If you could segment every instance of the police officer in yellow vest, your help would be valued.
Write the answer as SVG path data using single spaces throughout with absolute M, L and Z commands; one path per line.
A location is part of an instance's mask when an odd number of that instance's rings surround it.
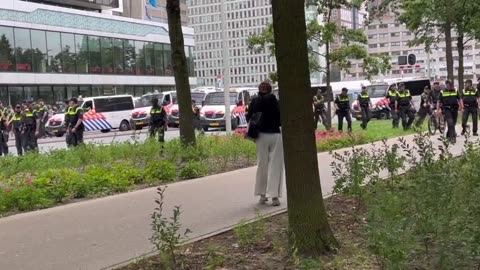
M 160 142 L 164 142 L 165 138 L 166 118 L 166 114 L 163 108 L 159 103 L 159 101 L 157 98 L 153 98 L 152 101 L 152 107 L 150 113 L 150 138 L 155 138 L 153 137 L 158 136 L 158 141 Z
M 364 131 L 367 127 L 367 125 L 370 120 L 371 112 L 371 108 L 373 108 L 370 98 L 367 92 L 367 90 L 365 86 L 362 87 L 362 92 L 358 96 L 357 100 L 362 113 L 362 122 L 361 126 Z
M 466 87 L 463 91 L 462 95 L 462 99 L 464 108 L 462 120 L 462 135 L 464 135 L 466 131 L 467 123 L 470 114 L 472 116 L 473 128 L 473 136 L 478 136 L 478 110 L 480 95 L 479 91 L 473 87 L 472 80 L 466 80 Z
M 38 147 L 37 140 L 39 135 L 40 121 L 37 111 L 33 107 L 33 105 L 30 101 L 27 105 L 27 109 L 25 110 L 23 115 L 24 129 L 24 149 L 27 151 L 36 151 Z
M 392 84 L 387 92 L 386 97 L 389 101 L 389 105 L 391 112 L 392 120 L 392 124 L 393 128 L 398 128 L 399 126 L 399 118 L 398 114 L 396 110 L 396 102 L 398 98 L 398 92 L 394 83 L 393 86 Z
M 447 80 L 445 84 L 446 84 L 446 88 L 441 94 L 439 100 L 437 104 L 437 113 L 443 112 L 448 128 L 447 132 L 447 136 L 448 140 L 452 143 L 456 143 L 456 133 L 455 126 L 457 121 L 459 109 L 463 111 L 463 103 L 457 90 L 453 86 L 451 81 Z
M 40 137 L 45 137 L 46 135 L 46 128 L 45 128 L 48 118 L 48 109 L 43 100 L 44 99 L 39 99 L 38 102 L 39 107 L 38 110 L 38 116 L 40 120 Z
M 193 121 L 193 125 L 194 129 L 201 131 L 202 131 L 200 123 L 200 108 L 196 105 L 196 101 L 192 99 L 192 103 Z
M 414 106 L 412 102 L 412 97 L 409 90 L 405 89 L 405 85 L 403 83 L 399 83 L 399 88 L 398 97 L 396 101 L 396 111 L 399 115 L 402 121 L 402 125 L 404 130 L 408 130 L 411 126 L 415 118 L 415 114 L 413 110 Z
M 67 146 L 71 146 L 75 147 L 79 145 L 83 144 L 83 135 L 84 131 L 83 118 L 83 109 L 78 106 L 78 98 L 72 98 L 69 102 L 69 107 L 67 112 L 68 118 L 67 116 L 68 121 L 67 128 L 67 135 L 69 142 L 67 142 Z
M 348 89 L 346 88 L 342 88 L 342 90 L 341 94 L 336 97 L 335 102 L 336 112 L 338 119 L 338 129 L 339 131 L 343 131 L 343 119 L 345 118 L 348 124 L 348 132 L 352 132 L 352 123 L 350 111 L 350 103 L 348 95 Z
M 8 155 L 8 142 L 9 134 L 8 123 L 10 116 L 7 112 L 6 110 L 2 110 L 1 112 L 0 110 L 0 156 L 4 155 Z
M 24 124 L 23 119 L 22 108 L 20 104 L 16 104 L 14 111 L 6 125 L 13 130 L 17 152 L 18 156 L 22 156 L 25 150 L 24 147 L 25 147 L 24 138 Z

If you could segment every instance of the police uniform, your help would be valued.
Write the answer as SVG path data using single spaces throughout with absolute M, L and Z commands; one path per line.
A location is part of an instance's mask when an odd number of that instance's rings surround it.
M 158 141 L 160 142 L 164 142 L 165 130 L 165 123 L 166 123 L 165 119 L 166 115 L 164 110 L 162 106 L 158 106 L 160 107 L 152 107 L 150 113 L 150 138 L 153 138 L 158 135 Z
M 9 116 L 9 115 L 4 112 L 0 112 L 0 156 L 4 155 L 8 155 L 8 140 L 9 134 L 8 130 L 7 123 Z
M 83 144 L 83 135 L 84 131 L 83 118 L 83 109 L 77 106 L 73 107 L 70 107 L 67 112 L 68 116 L 68 125 L 67 127 L 69 131 L 69 138 L 67 144 L 69 146 L 77 146 Z M 82 120 L 82 122 L 77 128 L 76 126 L 79 120 Z
M 467 89 L 465 89 L 462 94 L 462 98 L 464 106 L 464 109 L 462 119 L 462 127 L 463 129 L 462 134 L 464 134 L 466 129 L 467 124 L 469 115 L 473 116 L 472 117 L 473 127 L 473 134 L 476 135 L 478 130 L 478 99 L 480 95 L 479 94 L 480 92 L 472 87 L 473 88 Z
M 350 112 L 350 103 L 348 95 L 342 95 L 342 94 L 337 96 L 335 100 L 335 104 L 337 105 L 338 111 L 337 109 L 338 123 L 338 129 L 339 131 L 343 131 L 343 118 L 345 118 L 348 124 L 348 131 L 351 132 L 352 130 L 352 122 Z
M 391 89 L 387 91 L 386 97 L 389 101 L 389 105 L 391 112 L 392 120 L 392 124 L 393 128 L 398 128 L 399 124 L 399 119 L 398 114 L 395 107 L 395 104 L 398 98 L 398 91 L 395 89 Z
M 31 109 L 33 110 L 26 109 L 24 112 L 23 116 L 24 132 L 23 134 L 24 136 L 23 140 L 24 144 L 24 150 L 27 151 L 33 151 L 37 149 L 38 147 L 36 134 L 35 134 L 39 127 L 37 125 L 38 118 L 38 114 L 36 110 Z
M 324 99 L 322 95 L 317 95 L 319 96 L 314 96 L 313 106 L 314 108 L 314 126 L 316 130 L 319 121 L 321 120 L 323 124 L 327 130 L 330 129 L 328 122 L 325 105 L 324 103 Z
M 406 130 L 411 127 L 415 117 L 411 107 L 411 103 L 412 97 L 409 90 L 405 89 L 404 91 L 400 91 L 398 92 L 397 107 L 399 115 L 402 121 L 402 126 L 404 130 Z
M 46 130 L 45 126 L 48 119 L 48 110 L 47 106 L 42 106 L 38 111 L 38 116 L 40 120 L 40 132 L 39 136 L 42 137 L 46 135 Z
M 460 97 L 459 92 L 454 89 L 446 90 L 441 92 L 440 98 L 440 102 L 442 106 L 443 113 L 448 126 L 447 137 L 451 142 L 456 142 L 456 135 L 455 126 L 457 121 L 458 115 L 459 103 Z
M 370 102 L 370 98 L 367 92 L 362 92 L 358 97 L 357 99 L 362 113 L 362 122 L 361 127 L 364 129 L 368 128 L 367 127 L 367 125 L 370 120 L 370 107 L 369 109 Z
M 198 130 L 201 130 L 200 121 L 200 108 L 194 104 L 192 104 L 193 120 L 193 127 Z
M 419 117 L 417 120 L 415 124 L 415 126 L 420 127 L 423 125 L 424 120 L 431 109 L 430 105 L 431 99 L 431 97 L 427 92 L 423 92 L 421 96 L 421 101 L 419 111 L 418 113 Z

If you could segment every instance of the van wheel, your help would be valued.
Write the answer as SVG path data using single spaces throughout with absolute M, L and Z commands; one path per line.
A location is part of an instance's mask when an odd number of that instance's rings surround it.
M 124 120 L 120 123 L 119 130 L 123 132 L 124 131 L 128 131 L 130 129 L 130 125 L 129 125 L 128 121 Z
M 206 133 L 209 129 L 209 127 L 208 126 L 204 126 L 203 129 Z
M 236 130 L 238 127 L 240 122 L 239 118 L 234 118 L 236 119 L 232 119 L 232 125 L 231 123 L 232 127 L 232 130 Z
M 110 129 L 105 129 L 101 130 L 102 133 L 106 133 L 110 132 Z
M 380 120 L 384 120 L 388 119 L 388 112 L 383 111 L 381 112 L 380 113 L 378 119 Z

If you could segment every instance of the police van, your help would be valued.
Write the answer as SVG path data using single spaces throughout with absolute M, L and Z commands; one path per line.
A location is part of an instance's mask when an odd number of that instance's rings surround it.
M 113 129 L 117 129 L 121 131 L 126 131 L 130 129 L 129 120 L 130 114 L 134 107 L 134 100 L 132 95 L 118 95 L 116 96 L 103 96 L 84 98 L 80 100 L 78 106 L 83 109 L 84 113 L 83 123 L 86 131 L 94 131 L 98 130 L 105 133 Z M 53 115 L 48 121 L 46 127 L 51 134 L 59 137 L 63 136 L 66 131 L 66 126 L 64 122 L 65 113 Z
M 208 93 L 219 91 L 220 90 L 213 87 L 202 87 L 200 88 L 196 88 L 191 91 L 191 95 L 192 101 L 195 101 L 195 104 L 200 110 Z M 175 102 L 171 108 L 169 113 L 168 116 L 168 126 L 176 128 L 179 127 L 180 123 L 180 113 L 178 104 Z
M 200 111 L 200 122 L 204 131 L 208 131 L 210 128 L 221 129 L 226 129 L 225 108 L 225 93 L 220 91 L 207 94 L 202 108 Z M 246 112 L 246 107 L 250 101 L 250 95 L 248 89 L 242 88 L 237 89 L 233 88 L 229 91 L 230 102 L 231 124 L 232 130 L 234 130 L 238 127 L 243 127 L 247 125 L 245 116 Z
M 134 110 L 131 112 L 130 119 L 130 126 L 136 130 L 140 130 L 144 127 L 149 126 L 150 120 L 150 111 L 152 107 L 152 99 L 157 98 L 160 106 L 161 104 L 168 116 L 172 107 L 176 103 L 177 99 L 176 92 L 174 91 L 160 92 L 156 91 L 152 93 L 148 93 L 144 95 L 138 100 Z

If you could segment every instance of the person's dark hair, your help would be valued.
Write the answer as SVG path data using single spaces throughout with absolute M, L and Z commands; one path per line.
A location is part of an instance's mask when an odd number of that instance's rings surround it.
M 343 87 L 341 91 L 344 92 L 348 92 L 348 89 L 344 87 L 344 89 Z
M 262 82 L 259 86 L 258 88 L 260 93 L 271 93 L 272 91 L 272 87 L 270 83 L 266 82 Z
M 159 102 L 158 98 L 152 98 L 152 102 L 151 100 L 153 106 L 155 107 L 159 106 Z
M 451 85 L 452 84 L 450 80 L 446 80 L 445 83 L 447 85 Z
M 467 81 L 466 79 L 466 83 L 468 83 L 472 84 L 473 83 L 472 80 L 468 79 Z

